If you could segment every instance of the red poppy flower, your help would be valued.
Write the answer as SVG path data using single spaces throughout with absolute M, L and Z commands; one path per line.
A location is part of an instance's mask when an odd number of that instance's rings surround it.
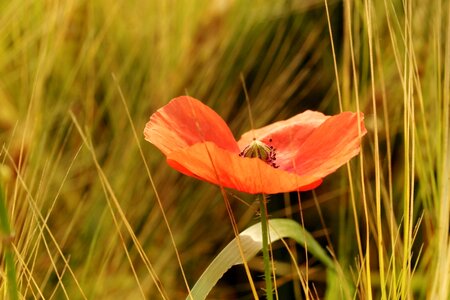
M 243 134 L 240 140 L 236 141 L 228 126 L 218 114 L 198 100 L 187 96 L 183 96 L 174 99 L 152 115 L 144 130 L 145 139 L 160 149 L 166 157 L 169 165 L 184 174 L 222 186 L 253 194 L 260 193 L 271 194 L 285 192 L 310 190 L 321 184 L 322 178 L 331 173 L 360 152 L 360 139 L 366 132 L 363 121 L 363 114 L 344 112 L 334 116 L 327 116 L 319 112 L 306 111 L 291 118 Z

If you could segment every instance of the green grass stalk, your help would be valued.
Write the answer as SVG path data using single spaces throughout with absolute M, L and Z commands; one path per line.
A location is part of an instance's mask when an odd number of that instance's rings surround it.
M 273 300 L 273 294 L 271 270 L 271 262 L 269 252 L 268 229 L 268 220 L 267 213 L 266 198 L 267 197 L 263 196 L 260 202 L 261 229 L 262 231 L 262 247 L 264 266 L 264 274 L 266 289 L 266 296 L 268 300 Z
M 16 278 L 16 271 L 14 261 L 14 256 L 11 243 L 12 241 L 13 233 L 10 226 L 5 198 L 2 186 L 0 184 L 0 231 L 1 241 L 4 247 L 4 252 L 6 271 L 7 283 L 8 295 L 11 300 L 15 300 L 19 299 L 18 288 Z
M 376 225 L 377 229 L 376 240 L 377 244 L 379 265 L 381 296 L 382 299 L 388 299 L 385 283 L 385 272 L 384 251 L 383 230 L 382 226 L 381 203 L 381 178 L 379 145 L 377 117 L 377 106 L 375 101 L 376 97 L 375 84 L 374 50 L 373 44 L 372 11 L 372 4 L 365 0 L 365 8 L 368 31 L 367 29 L 368 36 L 370 69 L 371 89 L 372 101 L 374 132 L 374 153 L 375 189 L 376 211 Z

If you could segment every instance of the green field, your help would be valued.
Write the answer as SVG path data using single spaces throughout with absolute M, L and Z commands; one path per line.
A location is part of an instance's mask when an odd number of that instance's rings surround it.
M 424 1 L 416 0 L 322 0 L 160 0 L 139 1 L 81 0 L 12 0 L 0 3 L 0 299 L 184 299 L 210 263 L 236 236 L 231 220 L 235 220 L 239 233 L 259 221 L 259 201 L 268 200 L 269 220 L 282 218 L 297 221 L 314 239 L 301 242 L 288 238 L 271 244 L 277 299 L 450 299 L 450 145 L 449 141 L 450 77 L 450 2 L 445 0 Z M 237 139 L 253 125 L 259 127 L 288 118 L 309 109 L 332 115 L 345 111 L 364 112 L 367 133 L 362 139 L 361 153 L 329 176 L 313 191 L 268 195 L 252 195 L 220 187 L 183 175 L 169 167 L 162 152 L 144 140 L 143 130 L 151 114 L 180 94 L 198 98 L 214 110 L 226 121 Z M 262 253 L 240 265 L 232 267 L 211 291 L 208 299 L 253 299 L 266 297 Z M 325 261 L 316 255 L 323 252 L 327 256 Z

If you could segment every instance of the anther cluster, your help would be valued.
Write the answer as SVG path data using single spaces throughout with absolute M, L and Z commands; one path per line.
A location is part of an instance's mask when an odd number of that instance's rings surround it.
M 271 144 L 270 146 L 261 141 L 254 139 L 251 143 L 242 150 L 239 156 L 244 157 L 254 158 L 258 158 L 275 168 L 280 167 L 276 163 L 276 149 Z M 272 139 L 269 139 L 270 144 L 272 141 Z

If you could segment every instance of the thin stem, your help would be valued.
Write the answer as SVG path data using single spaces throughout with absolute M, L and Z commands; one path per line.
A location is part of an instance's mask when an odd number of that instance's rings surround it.
M 254 130 L 254 126 L 253 119 L 254 121 L 252 114 L 251 108 L 250 101 L 248 93 L 246 86 L 244 77 L 242 73 L 241 72 L 240 77 L 241 81 L 243 86 L 245 97 L 248 108 L 249 118 L 252 132 Z
M 266 296 L 268 300 L 272 300 L 273 298 L 271 268 L 269 252 L 268 231 L 267 205 L 266 207 L 266 197 L 263 196 L 260 202 L 261 227 L 262 233 L 262 247 L 264 266 L 264 274 L 266 289 Z

